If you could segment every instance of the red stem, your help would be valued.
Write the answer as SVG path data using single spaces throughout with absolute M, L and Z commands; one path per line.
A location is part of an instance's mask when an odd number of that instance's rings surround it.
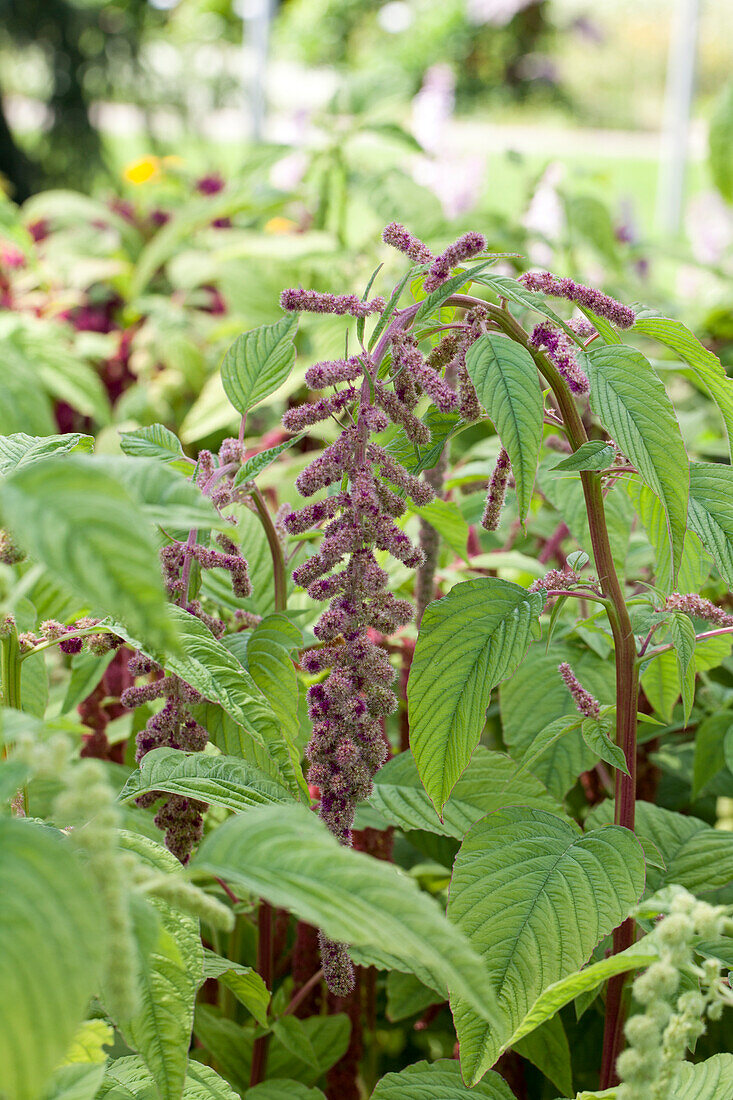
M 258 934 L 257 971 L 270 991 L 272 987 L 273 973 L 273 909 L 263 898 L 260 903 L 258 914 Z M 250 1080 L 250 1088 L 261 1082 L 265 1074 L 270 1035 L 268 1033 L 254 1040 Z

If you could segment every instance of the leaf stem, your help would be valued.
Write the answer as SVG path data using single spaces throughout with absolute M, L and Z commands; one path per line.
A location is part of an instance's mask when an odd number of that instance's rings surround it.
M 259 488 L 254 486 L 252 490 L 252 497 L 261 523 L 265 532 L 272 560 L 273 571 L 275 612 L 285 611 L 287 606 L 287 588 L 285 563 L 281 544 L 265 501 Z

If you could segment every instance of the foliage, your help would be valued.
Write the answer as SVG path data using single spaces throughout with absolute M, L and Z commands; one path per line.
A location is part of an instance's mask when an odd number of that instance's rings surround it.
M 6 220 L 25 261 L 8 281 L 7 344 L 22 383 L 9 393 L 0 445 L 1 873 L 4 944 L 0 1082 L 2 1100 L 149 1098 L 533 1098 L 567 1095 L 728 1100 L 733 866 L 733 600 L 733 524 L 727 439 L 733 382 L 682 321 L 617 301 L 574 280 L 501 268 L 484 235 L 466 232 L 438 255 L 398 224 L 384 232 L 410 259 L 409 273 L 380 269 L 352 293 L 342 241 L 292 233 L 279 263 L 270 233 L 258 264 L 253 233 L 288 209 L 282 196 L 262 205 L 252 182 L 190 197 L 174 172 L 180 207 L 162 229 L 79 196 L 47 195 Z M 49 265 L 64 254 L 69 275 L 82 260 L 120 293 L 110 315 L 136 332 L 130 382 L 113 395 L 88 329 L 31 312 L 31 302 L 61 294 Z M 210 277 L 240 298 L 227 315 L 198 307 Z M 48 218 L 47 252 L 31 245 L 27 225 Z M 104 264 L 81 219 L 98 219 Z M 207 267 L 223 232 L 233 255 Z M 278 309 L 272 279 L 292 274 Z M 82 270 L 76 289 L 101 285 Z

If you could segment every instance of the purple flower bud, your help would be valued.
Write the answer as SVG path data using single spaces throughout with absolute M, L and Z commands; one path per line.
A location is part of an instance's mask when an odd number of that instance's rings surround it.
M 577 362 L 575 354 L 575 346 L 566 334 L 547 323 L 541 323 L 536 325 L 531 334 L 530 341 L 535 347 L 544 348 L 548 357 L 567 382 L 570 389 L 573 393 L 580 395 L 589 393 L 589 381 Z
M 450 277 L 451 270 L 470 258 L 483 251 L 487 243 L 484 236 L 476 232 L 469 232 L 460 237 L 436 258 L 425 279 L 425 290 L 429 293 L 436 289 Z
M 541 292 L 549 296 L 562 297 L 588 309 L 597 315 L 604 317 L 620 328 L 631 328 L 635 321 L 635 315 L 633 310 L 607 295 L 593 288 L 575 282 L 571 279 L 558 277 L 548 272 L 527 272 L 518 279 L 527 289 Z
M 600 708 L 597 701 L 580 683 L 567 662 L 563 662 L 558 667 L 561 676 L 572 697 L 579 712 L 586 717 L 597 719 L 600 717 Z
M 355 295 L 336 295 L 310 290 L 292 288 L 283 291 L 280 299 L 281 309 L 291 312 L 302 311 L 364 317 L 383 310 L 386 304 L 384 298 L 378 297 L 364 303 Z
M 412 413 L 393 391 L 388 389 L 383 383 L 376 381 L 375 386 L 375 397 L 393 423 L 402 425 L 409 440 L 417 444 L 426 444 L 431 440 L 430 432 L 426 424 Z
M 394 222 L 386 226 L 382 234 L 382 240 L 407 256 L 416 263 L 423 264 L 432 262 L 434 258 L 433 254 L 424 242 L 412 234 L 400 223 Z
M 485 507 L 481 522 L 482 527 L 489 532 L 498 529 L 501 513 L 504 503 L 508 481 L 511 470 L 511 464 L 506 450 L 501 448 L 489 483 Z
M 346 360 L 328 361 L 317 363 L 308 368 L 305 373 L 306 384 L 313 390 L 321 390 L 335 385 L 340 382 L 354 381 L 362 377 L 363 371 L 363 364 L 360 358 L 352 357 Z
M 337 392 L 331 396 L 309 404 L 304 404 L 286 411 L 282 419 L 283 426 L 288 432 L 299 433 L 303 431 L 309 426 L 327 419 L 331 416 L 342 411 L 357 398 L 357 393 L 352 387 Z
M 723 627 L 733 626 L 733 615 L 729 614 L 709 600 L 696 594 L 686 594 L 674 593 L 667 597 L 663 610 L 670 610 L 684 612 L 690 615 Z

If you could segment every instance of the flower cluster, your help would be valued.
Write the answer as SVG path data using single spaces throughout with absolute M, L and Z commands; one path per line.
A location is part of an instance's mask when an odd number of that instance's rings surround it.
M 480 525 L 487 531 L 494 531 L 498 528 L 502 509 L 504 504 L 508 483 L 511 472 L 511 465 L 507 451 L 502 447 L 499 453 L 496 464 L 489 482 L 485 506 Z
M 566 686 L 572 697 L 578 711 L 585 717 L 596 719 L 600 718 L 600 705 L 590 692 L 583 688 L 570 666 L 567 662 L 562 662 L 557 668 Z
M 82 636 L 74 636 L 80 631 L 87 631 L 99 625 L 100 620 L 88 617 L 82 617 L 69 624 L 63 624 L 55 620 L 47 620 L 41 623 L 37 633 L 30 631 L 20 633 L 18 637 L 21 652 L 25 653 L 45 641 L 58 642 L 60 651 L 68 655 L 75 655 L 86 649 L 97 657 L 123 645 L 123 639 L 113 634 L 103 630 L 99 632 Z
M 432 263 L 434 256 L 432 252 L 425 243 L 411 233 L 400 223 L 394 222 L 386 226 L 382 234 L 382 240 L 407 256 L 415 263 L 420 264 Z
M 709 600 L 696 594 L 686 594 L 674 593 L 667 597 L 664 607 L 660 609 L 660 613 L 666 611 L 679 611 L 722 627 L 733 627 L 733 615 L 729 614 Z
M 7 565 L 14 565 L 24 560 L 25 555 L 15 544 L 10 535 L 7 531 L 0 529 L 0 562 Z
M 575 354 L 575 346 L 571 339 L 563 331 L 548 323 L 540 323 L 534 327 L 529 340 L 535 347 L 544 349 L 549 359 L 566 381 L 571 391 L 579 395 L 587 394 L 589 390 L 589 383 L 586 376 L 578 364 Z
M 541 292 L 550 296 L 564 298 L 590 310 L 598 316 L 606 318 L 620 328 L 631 328 L 635 321 L 635 313 L 627 306 L 596 289 L 576 282 L 569 278 L 561 278 L 549 272 L 527 272 L 518 279 L 528 290 Z
M 477 232 L 468 232 L 449 245 L 445 251 L 435 258 L 425 278 L 425 290 L 429 293 L 436 289 L 450 277 L 451 270 L 470 258 L 474 257 L 486 249 L 487 242 L 484 236 Z
M 281 307 L 287 312 L 302 312 L 327 313 L 341 315 L 350 315 L 358 318 L 382 311 L 386 305 L 383 297 L 377 297 L 369 301 L 362 301 L 355 295 L 350 294 L 338 295 L 297 288 L 283 290 L 280 300 Z
M 705 1018 L 720 1020 L 725 1005 L 733 1006 L 733 994 L 727 981 L 722 978 L 722 964 L 717 958 L 707 957 L 699 964 L 695 963 L 694 946 L 697 939 L 713 941 L 730 934 L 733 928 L 729 907 L 711 905 L 698 899 L 679 886 L 671 886 L 659 896 L 668 912 L 647 937 L 657 950 L 659 958 L 633 981 L 633 999 L 645 1010 L 630 1017 L 625 1026 L 625 1034 L 630 1046 L 619 1056 L 616 1068 L 622 1082 L 617 1091 L 619 1100 L 671 1100 L 674 1096 L 675 1076 L 688 1050 L 705 1031 Z M 693 987 L 677 995 L 683 974 Z
M 190 713 L 190 707 L 204 700 L 193 687 L 177 676 L 163 674 L 163 670 L 142 653 L 135 653 L 129 663 L 129 671 L 136 677 L 154 675 L 154 680 L 127 688 L 121 695 L 121 704 L 130 709 L 160 699 L 166 700 L 161 709 L 151 717 L 137 736 L 137 763 L 153 748 L 170 747 L 186 751 L 201 751 L 206 747 L 208 733 Z M 190 596 L 190 573 L 194 561 L 203 569 L 223 569 L 230 574 L 233 593 L 243 599 L 251 593 L 248 565 L 238 546 L 223 533 L 215 536 L 220 550 L 200 544 L 192 530 L 187 541 L 172 541 L 160 551 L 164 583 L 169 597 L 190 614 L 197 618 L 219 639 L 226 630 L 226 622 L 204 610 L 201 601 Z M 203 815 L 208 808 L 205 803 L 179 795 L 164 796 L 162 792 L 154 791 L 141 796 L 137 801 L 140 806 L 150 806 L 165 796 L 165 801 L 155 816 L 155 823 L 165 834 L 165 845 L 182 863 L 186 863 L 203 833 Z M 219 510 L 234 500 L 233 477 L 241 463 L 243 452 L 241 443 L 234 438 L 224 440 L 219 451 L 218 464 L 209 450 L 199 453 L 195 478 L 196 484 Z

